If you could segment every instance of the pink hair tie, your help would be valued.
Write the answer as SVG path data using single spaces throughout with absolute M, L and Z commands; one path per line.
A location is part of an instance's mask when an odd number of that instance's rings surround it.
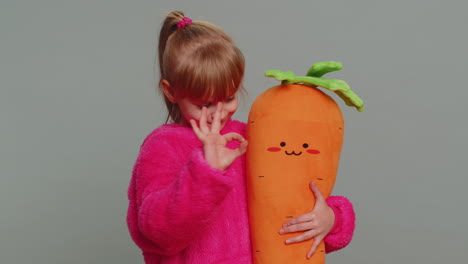
M 177 28 L 184 28 L 190 25 L 191 23 L 192 25 L 192 20 L 190 19 L 191 18 L 185 17 L 177 23 Z

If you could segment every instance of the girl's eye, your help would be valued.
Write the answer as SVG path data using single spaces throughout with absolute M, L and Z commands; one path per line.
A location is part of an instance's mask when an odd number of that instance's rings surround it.
M 282 147 L 286 146 L 286 143 L 285 142 L 281 142 L 280 145 Z
M 304 143 L 303 146 L 304 148 L 308 148 L 310 146 L 306 143 Z
M 225 101 L 225 102 L 229 102 L 235 99 L 235 96 L 231 96 L 233 97 L 226 98 Z
M 211 105 L 211 103 L 207 103 L 209 104 L 197 105 L 200 109 L 204 107 L 208 107 L 207 108 Z

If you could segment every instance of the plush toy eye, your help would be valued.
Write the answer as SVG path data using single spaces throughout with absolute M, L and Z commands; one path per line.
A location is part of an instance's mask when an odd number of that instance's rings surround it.
M 306 143 L 304 143 L 303 146 L 304 148 L 308 148 L 310 146 Z
M 282 147 L 286 146 L 286 143 L 285 142 L 281 142 L 280 145 Z

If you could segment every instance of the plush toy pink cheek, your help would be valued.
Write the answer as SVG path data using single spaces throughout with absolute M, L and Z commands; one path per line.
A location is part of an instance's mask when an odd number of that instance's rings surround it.
M 281 148 L 275 147 L 271 147 L 267 149 L 268 151 L 273 152 L 277 152 L 281 150 Z

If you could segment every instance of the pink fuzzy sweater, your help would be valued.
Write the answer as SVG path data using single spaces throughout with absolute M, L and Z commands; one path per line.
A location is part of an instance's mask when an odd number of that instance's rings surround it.
M 201 143 L 190 128 L 174 124 L 167 124 L 153 131 L 144 141 L 134 167 L 133 174 L 128 190 L 129 204 L 127 222 L 130 233 L 134 241 L 141 248 L 146 264 L 157 264 L 190 263 L 195 264 L 226 263 L 247 264 L 252 263 L 245 185 L 244 156 L 238 159 L 224 171 L 211 168 L 204 159 Z M 354 229 L 354 212 L 351 204 L 345 197 L 328 197 L 327 202 L 335 212 L 335 225 L 325 240 L 327 253 L 344 247 L 350 242 Z M 230 120 L 220 133 L 236 132 L 244 136 L 246 124 Z M 238 142 L 229 142 L 228 147 L 237 148 Z

